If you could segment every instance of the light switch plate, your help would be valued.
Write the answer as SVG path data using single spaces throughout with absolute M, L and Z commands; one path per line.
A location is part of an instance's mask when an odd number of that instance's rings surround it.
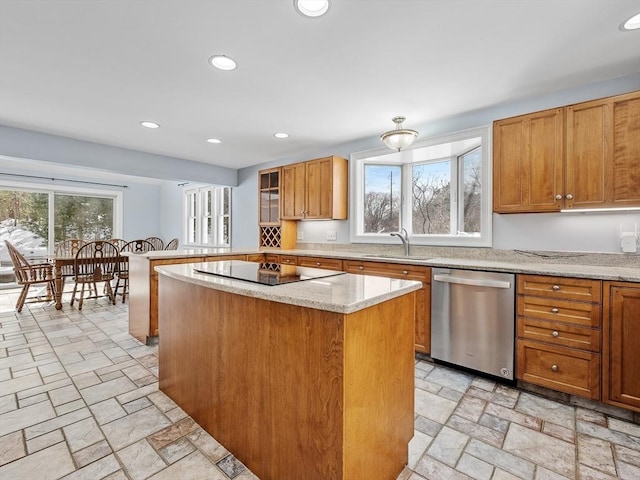
M 302 231 L 298 231 L 297 234 L 297 240 L 303 240 L 304 238 L 304 232 Z
M 336 241 L 337 239 L 337 232 L 335 231 L 327 231 L 326 234 L 326 240 L 331 241 Z

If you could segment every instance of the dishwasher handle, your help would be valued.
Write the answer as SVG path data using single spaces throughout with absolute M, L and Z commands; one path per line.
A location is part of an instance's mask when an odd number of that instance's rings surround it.
M 446 283 L 450 283 L 474 286 L 486 287 L 495 288 L 502 288 L 507 289 L 511 288 L 511 282 L 507 281 L 503 281 L 484 279 L 480 279 L 457 277 L 452 276 L 448 275 L 436 274 L 433 276 L 433 280 L 442 282 Z

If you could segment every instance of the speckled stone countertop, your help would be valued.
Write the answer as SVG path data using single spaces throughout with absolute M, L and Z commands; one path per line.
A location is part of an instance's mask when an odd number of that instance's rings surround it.
M 574 252 L 543 252 L 508 250 L 498 250 L 486 248 L 433 247 L 412 246 L 411 256 L 403 257 L 400 247 L 387 245 L 383 246 L 356 244 L 339 244 L 328 246 L 324 244 L 306 244 L 304 248 L 292 250 L 275 250 L 208 248 L 200 248 L 181 250 L 148 252 L 141 255 L 149 259 L 184 258 L 191 256 L 268 253 L 302 256 L 314 256 L 352 260 L 375 261 L 393 263 L 517 273 L 635 282 L 640 282 L 640 254 L 613 254 Z
M 344 274 L 312 280 L 308 280 L 280 285 L 270 286 L 195 272 L 194 267 L 207 265 L 195 263 L 154 267 L 159 274 L 189 283 L 240 295 L 253 297 L 275 302 L 346 314 L 352 313 L 417 290 L 422 286 L 421 282 L 364 275 Z

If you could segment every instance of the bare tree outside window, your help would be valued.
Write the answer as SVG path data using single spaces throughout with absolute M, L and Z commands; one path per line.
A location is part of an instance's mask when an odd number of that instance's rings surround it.
M 451 218 L 451 170 L 450 161 L 439 162 L 419 165 L 412 167 L 412 234 L 449 234 Z
M 395 232 L 400 230 L 400 220 L 401 198 L 400 192 L 401 178 L 401 167 L 397 165 L 364 165 L 364 180 L 365 184 L 363 205 L 364 209 L 364 233 L 371 233 Z
M 477 233 L 481 232 L 481 197 L 482 191 L 481 178 L 482 152 L 481 148 L 477 148 L 460 157 L 460 166 L 462 173 L 464 183 L 463 204 L 463 231 L 467 233 Z

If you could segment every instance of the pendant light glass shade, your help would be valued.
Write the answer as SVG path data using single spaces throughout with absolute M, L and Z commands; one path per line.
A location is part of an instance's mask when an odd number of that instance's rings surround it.
M 402 124 L 405 120 L 405 117 L 397 116 L 392 119 L 392 121 L 397 124 L 395 129 L 386 132 L 381 135 L 381 141 L 389 148 L 400 151 L 403 148 L 405 148 L 412 144 L 415 139 L 418 135 L 417 131 L 403 128 Z

